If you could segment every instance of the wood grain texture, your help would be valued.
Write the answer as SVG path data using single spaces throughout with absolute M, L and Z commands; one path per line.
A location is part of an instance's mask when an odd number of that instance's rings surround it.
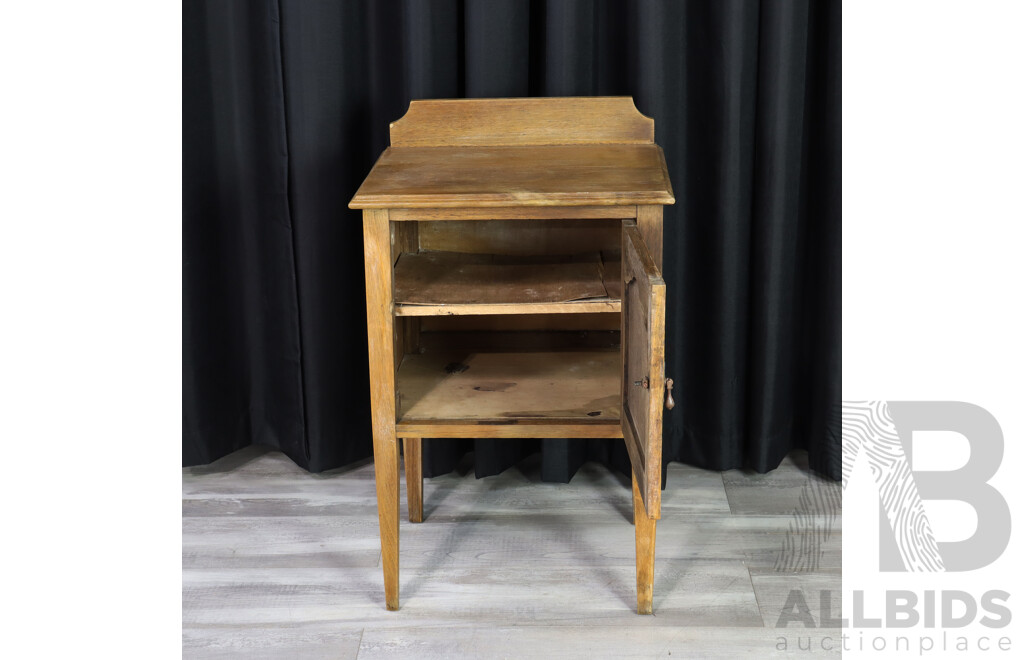
M 587 349 L 614 349 L 618 351 L 620 347 L 619 330 L 612 331 L 604 330 L 560 331 L 468 331 L 434 332 L 424 333 L 421 337 L 421 352 L 461 350 L 469 350 L 481 352 L 523 352 L 556 351 Z M 606 314 L 617 320 L 618 314 Z M 448 318 L 474 318 L 472 317 L 444 317 Z
M 636 223 L 652 260 L 659 270 L 663 270 L 663 206 L 657 205 L 639 206 Z
M 412 318 L 406 319 L 394 319 L 394 360 L 396 373 L 405 354 L 417 352 L 419 345 L 419 319 Z M 391 261 L 393 268 L 402 254 L 415 253 L 419 251 L 419 223 L 398 223 L 390 221 L 391 241 Z M 394 281 L 394 271 L 392 271 L 392 281 Z
M 620 219 L 635 218 L 637 214 L 637 207 L 633 205 L 621 206 L 611 205 L 607 206 L 577 206 L 491 207 L 477 208 L 471 207 L 449 208 L 392 208 L 390 216 L 392 221 L 474 221 L 546 219 Z
M 638 111 L 631 97 L 551 97 L 539 98 L 413 100 L 405 116 L 389 125 L 392 146 L 412 146 L 551 145 L 605 143 L 652 143 L 654 139 L 654 121 Z
M 621 328 L 617 314 L 597 313 L 595 314 L 553 315 L 538 314 L 534 315 L 500 315 L 488 316 L 430 317 L 421 319 L 421 331 L 425 333 L 434 332 L 463 332 L 478 331 L 501 332 L 550 331 L 617 331 Z
M 399 349 L 401 357 L 409 353 L 418 353 L 421 346 L 421 330 L 420 332 L 421 321 L 421 317 L 401 317 L 394 320 L 401 333 L 401 348 Z
M 657 521 L 648 516 L 638 485 L 636 475 L 632 474 L 632 496 L 634 517 L 636 557 L 637 614 L 653 614 L 653 592 L 655 548 Z
M 662 411 L 664 392 L 665 290 L 664 280 L 647 249 L 636 223 L 624 220 L 622 267 L 624 283 L 622 322 L 622 361 L 623 377 L 621 384 L 623 434 L 647 514 L 654 519 L 660 518 L 662 435 Z
M 462 221 L 455 220 L 418 222 L 420 250 L 527 256 L 572 254 L 595 252 L 620 252 L 621 219 L 583 219 L 555 220 L 523 219 L 522 220 Z
M 564 255 L 500 255 L 439 251 L 402 255 L 395 267 L 395 313 L 399 316 L 416 316 L 618 312 L 621 292 L 619 260 L 606 261 L 599 252 Z
M 509 255 L 433 251 L 402 255 L 395 267 L 395 304 L 447 304 L 565 302 L 597 298 L 611 298 L 604 281 L 606 274 L 610 285 L 615 285 L 621 271 L 618 262 L 605 263 L 599 251 L 566 255 Z
M 518 419 L 503 423 L 486 423 L 462 422 L 455 420 L 408 422 L 399 422 L 396 429 L 399 437 L 476 438 L 601 438 L 616 439 L 622 437 L 621 426 L 616 418 L 590 422 L 567 420 L 540 420 Z
M 478 353 L 461 351 L 407 356 L 399 372 L 398 381 L 401 403 L 398 419 L 402 422 L 469 420 L 507 424 L 520 420 L 542 419 L 547 421 L 578 424 L 599 419 L 619 420 L 619 355 L 616 350 L 593 351 Z
M 392 298 L 392 239 L 387 211 L 367 209 L 364 213 L 364 254 L 368 343 L 374 459 L 386 606 L 391 611 L 399 608 L 399 528 L 399 453 L 395 431 L 396 409 L 395 368 L 399 359 L 395 354 L 396 342 Z
M 396 315 L 403 317 L 503 315 L 518 314 L 572 314 L 595 313 L 617 313 L 622 308 L 618 300 L 582 300 L 562 303 L 551 302 L 521 303 L 486 303 L 435 305 L 421 304 L 415 305 L 401 304 L 396 307 Z
M 659 146 L 651 144 L 467 147 L 390 147 L 385 150 L 349 204 L 350 208 L 395 208 L 577 206 L 674 204 L 674 197 Z
M 422 475 L 422 443 L 420 437 L 403 437 L 403 444 L 409 522 L 418 523 L 423 522 Z
M 419 231 L 420 227 L 420 223 L 401 223 L 391 220 L 389 211 L 389 216 L 392 245 L 392 264 L 394 265 L 402 254 L 418 252 L 420 248 Z

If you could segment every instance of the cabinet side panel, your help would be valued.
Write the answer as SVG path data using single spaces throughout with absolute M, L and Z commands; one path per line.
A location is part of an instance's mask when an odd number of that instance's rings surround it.
M 652 258 L 659 271 L 663 270 L 663 205 L 643 205 L 637 207 L 637 225 Z
M 394 319 L 395 369 L 397 370 L 405 354 L 417 352 L 419 345 L 420 319 L 412 317 L 400 317 Z M 402 253 L 418 253 L 420 240 L 419 236 L 420 222 L 397 222 L 390 220 L 391 242 L 391 262 L 394 267 Z

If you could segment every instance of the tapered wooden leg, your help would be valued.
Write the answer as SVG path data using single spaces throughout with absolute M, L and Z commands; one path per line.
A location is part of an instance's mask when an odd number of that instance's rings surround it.
M 399 606 L 399 504 L 400 485 L 398 441 L 395 428 L 396 415 L 395 372 L 396 358 L 392 296 L 392 275 L 391 240 L 388 211 L 379 209 L 366 209 L 363 214 L 364 250 L 371 405 L 375 473 L 385 591 L 385 601 L 387 610 L 397 610 Z
M 632 488 L 636 545 L 637 610 L 637 614 L 652 614 L 653 585 L 656 529 L 657 521 L 648 516 L 644 506 L 635 475 L 632 476 Z
M 393 437 L 388 441 L 378 443 L 374 458 L 382 555 L 386 609 L 391 610 L 399 610 L 399 519 L 400 515 L 399 478 L 399 457 L 397 439 Z
M 404 455 L 409 521 L 413 523 L 423 522 L 422 468 L 422 444 L 420 438 L 404 438 Z

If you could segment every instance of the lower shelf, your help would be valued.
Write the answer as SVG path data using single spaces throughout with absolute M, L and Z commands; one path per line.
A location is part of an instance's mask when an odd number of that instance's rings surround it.
M 405 356 L 397 375 L 397 388 L 399 395 L 398 434 L 409 437 L 620 437 L 621 359 L 619 350 L 594 350 L 590 351 L 494 352 L 445 352 Z
M 580 423 L 518 419 L 500 423 L 467 421 L 459 422 L 401 422 L 396 425 L 396 437 L 403 438 L 564 438 L 580 439 L 589 438 L 623 439 L 622 427 L 618 422 Z

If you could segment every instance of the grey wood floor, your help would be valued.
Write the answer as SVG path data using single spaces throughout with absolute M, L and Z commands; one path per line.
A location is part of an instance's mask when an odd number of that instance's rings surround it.
M 281 454 L 251 447 L 206 467 L 183 469 L 183 655 L 187 658 L 347 658 L 556 657 L 560 658 L 643 657 L 767 657 L 823 654 L 822 639 L 833 634 L 838 654 L 838 631 L 775 626 L 791 589 L 802 589 L 816 618 L 821 590 L 830 590 L 833 615 L 838 614 L 841 586 L 841 518 L 839 486 L 810 475 L 798 453 L 768 475 L 711 472 L 671 463 L 657 538 L 653 617 L 635 615 L 634 539 L 627 479 L 595 464 L 586 464 L 569 484 L 542 483 L 538 464 L 531 460 L 498 476 L 478 480 L 464 472 L 424 480 L 424 524 L 401 523 L 401 611 L 389 612 L 384 609 L 372 463 L 312 476 Z M 782 637 L 789 644 L 788 653 L 777 649 Z

